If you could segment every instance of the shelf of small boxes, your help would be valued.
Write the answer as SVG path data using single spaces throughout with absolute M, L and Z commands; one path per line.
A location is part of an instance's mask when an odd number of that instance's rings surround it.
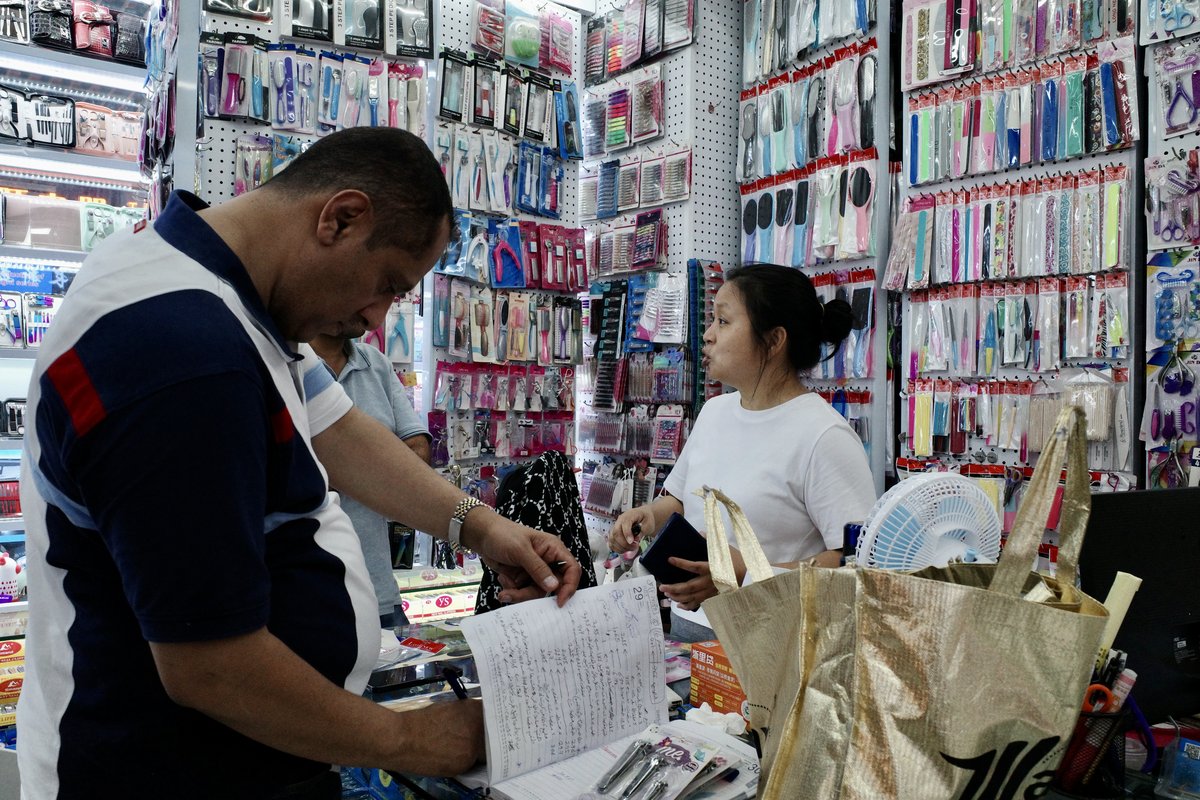
M 25 654 L 24 638 L 28 614 L 28 602 L 14 602 L 0 605 L 0 729 L 15 724 L 16 705 L 23 685 Z
M 463 565 L 454 569 L 441 569 L 426 567 L 394 571 L 394 576 L 401 593 L 401 606 L 410 622 L 415 623 L 449 619 L 468 615 L 474 612 L 479 583 L 482 576 L 482 568 L 477 558 L 465 559 Z

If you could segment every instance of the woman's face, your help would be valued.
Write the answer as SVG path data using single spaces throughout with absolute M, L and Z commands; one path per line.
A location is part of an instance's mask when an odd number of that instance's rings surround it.
M 709 377 L 740 390 L 748 390 L 752 388 L 760 375 L 762 366 L 762 351 L 754 333 L 741 293 L 734 284 L 724 284 L 715 297 L 713 322 L 706 330 L 703 337 L 703 355 Z

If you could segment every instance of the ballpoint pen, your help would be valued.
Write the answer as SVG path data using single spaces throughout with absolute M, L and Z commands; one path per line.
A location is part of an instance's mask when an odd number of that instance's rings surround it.
M 445 680 L 460 700 L 466 700 L 470 697 L 462 681 L 462 670 L 457 667 L 448 665 L 442 668 L 442 673 Z

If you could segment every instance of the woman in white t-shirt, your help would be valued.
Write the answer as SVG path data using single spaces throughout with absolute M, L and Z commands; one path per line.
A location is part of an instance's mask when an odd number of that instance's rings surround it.
M 635 549 L 641 536 L 654 534 L 673 512 L 681 513 L 697 530 L 705 530 L 703 502 L 693 491 L 706 485 L 721 489 L 743 508 L 772 565 L 789 569 L 804 561 L 826 566 L 839 565 L 844 524 L 863 520 L 875 500 L 874 484 L 862 443 L 849 424 L 818 395 L 805 387 L 801 376 L 820 363 L 822 343 L 839 344 L 849 335 L 853 322 L 852 309 L 843 299 L 821 303 L 810 280 L 798 270 L 774 265 L 757 265 L 731 270 L 715 299 L 713 324 L 705 331 L 703 354 L 710 377 L 738 390 L 706 402 L 658 500 L 620 515 L 611 531 L 608 544 L 617 552 Z M 691 642 L 713 637 L 699 603 L 717 593 L 707 563 L 671 558 L 672 562 L 697 576 L 689 581 L 660 587 L 673 602 L 672 637 Z M 731 552 L 740 579 L 746 570 L 736 549 Z

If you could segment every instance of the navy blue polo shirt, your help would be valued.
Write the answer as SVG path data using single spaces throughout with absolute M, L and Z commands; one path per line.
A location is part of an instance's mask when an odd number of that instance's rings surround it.
M 378 650 L 377 610 L 358 540 L 310 446 L 312 438 L 347 412 L 351 403 L 310 348 L 284 341 L 237 257 L 196 213 L 204 204 L 187 193 L 176 193 L 156 222 L 110 237 L 85 262 L 42 345 L 30 387 L 21 497 L 26 518 L 30 613 L 25 684 L 18 711 L 19 755 L 25 797 L 258 797 L 328 767 L 265 747 L 167 698 L 147 643 L 203 642 L 249 633 L 265 627 L 332 682 L 361 693 Z

